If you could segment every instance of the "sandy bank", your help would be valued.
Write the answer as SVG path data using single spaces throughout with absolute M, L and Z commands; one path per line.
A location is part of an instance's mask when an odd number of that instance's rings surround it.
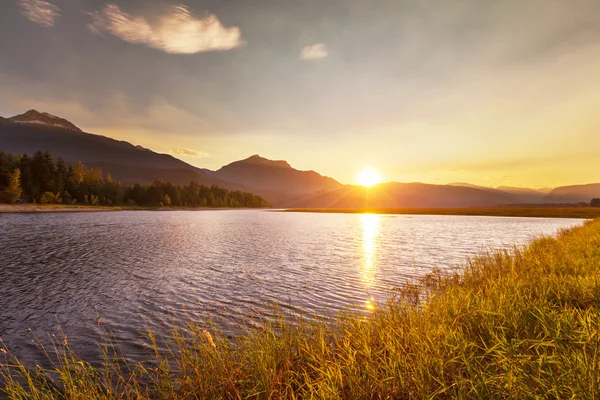
M 51 205 L 29 204 L 0 204 L 0 213 L 29 213 L 52 212 L 86 212 L 109 211 L 114 211 L 123 210 L 120 208 L 88 206 Z

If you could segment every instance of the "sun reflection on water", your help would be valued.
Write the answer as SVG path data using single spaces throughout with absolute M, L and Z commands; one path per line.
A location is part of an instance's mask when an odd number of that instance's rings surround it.
M 374 285 L 377 270 L 374 259 L 377 247 L 377 242 L 379 234 L 379 215 L 373 214 L 363 214 L 360 216 L 363 234 L 362 236 L 363 260 L 361 267 L 360 276 L 366 290 L 370 289 Z M 369 297 L 366 302 L 366 308 L 370 310 L 374 308 L 373 299 Z

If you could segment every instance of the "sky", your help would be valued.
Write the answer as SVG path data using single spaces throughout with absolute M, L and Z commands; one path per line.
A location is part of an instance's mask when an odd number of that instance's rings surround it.
M 594 0 L 155 0 L 4 0 L 0 1 L 0 116 L 8 117 L 33 108 L 69 119 L 82 129 L 171 154 L 194 165 L 212 169 L 255 154 L 272 159 L 286 159 L 294 168 L 317 171 L 345 183 L 354 183 L 358 172 L 368 166 L 378 170 L 386 181 L 441 183 L 464 182 L 489 186 L 506 185 L 540 187 L 600 181 L 600 1 Z

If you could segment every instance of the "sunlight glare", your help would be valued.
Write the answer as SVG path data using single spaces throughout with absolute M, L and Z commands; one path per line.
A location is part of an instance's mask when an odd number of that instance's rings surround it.
M 377 184 L 381 182 L 381 177 L 379 173 L 375 169 L 371 168 L 364 168 L 357 176 L 357 181 L 359 185 L 366 187 L 370 187 Z
M 362 243 L 363 245 L 363 264 L 361 270 L 361 278 L 366 289 L 368 289 L 373 286 L 376 274 L 376 266 L 374 262 L 374 258 L 377 244 L 377 239 L 379 235 L 379 216 L 374 214 L 363 214 L 360 216 L 363 233 Z

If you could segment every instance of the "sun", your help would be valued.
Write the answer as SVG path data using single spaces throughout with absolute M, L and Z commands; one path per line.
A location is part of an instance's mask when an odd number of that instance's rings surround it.
M 356 178 L 357 183 L 362 186 L 366 187 L 370 187 L 377 184 L 381 182 L 381 176 L 375 169 L 371 168 L 366 168 L 359 172 Z

